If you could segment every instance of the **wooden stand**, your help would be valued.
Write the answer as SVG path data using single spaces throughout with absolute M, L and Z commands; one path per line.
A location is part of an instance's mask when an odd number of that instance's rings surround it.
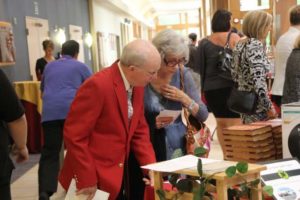
M 217 199 L 220 200 L 227 200 L 227 189 L 232 186 L 240 184 L 244 182 L 244 180 L 251 181 L 255 180 L 256 179 L 260 179 L 260 172 L 266 169 L 266 167 L 262 165 L 250 164 L 249 163 L 248 172 L 245 174 L 239 174 L 242 176 L 235 176 L 231 178 L 228 178 L 225 173 L 226 172 L 221 172 L 217 174 L 215 174 L 212 178 L 216 180 L 217 195 Z M 163 189 L 162 174 L 164 172 L 160 172 L 154 171 L 154 186 L 155 200 L 159 200 L 159 196 L 157 195 L 156 191 L 160 189 Z M 261 184 L 259 183 L 256 188 L 251 191 L 252 200 L 262 200 L 262 195 Z M 183 174 L 193 176 L 198 176 L 198 174 L 197 169 L 183 169 L 185 170 L 180 170 L 173 173 L 179 174 Z M 180 199 L 185 200 L 192 200 L 192 195 L 185 195 Z M 236 164 L 236 162 L 232 162 L 232 166 Z M 205 174 L 205 176 L 209 176 L 212 174 Z

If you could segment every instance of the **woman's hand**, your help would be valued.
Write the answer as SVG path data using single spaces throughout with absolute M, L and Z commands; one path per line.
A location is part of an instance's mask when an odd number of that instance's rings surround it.
M 267 113 L 269 119 L 273 119 L 278 117 L 278 115 L 275 109 L 273 108 L 275 107 L 271 107 L 270 111 L 269 109 Z
M 168 85 L 164 85 L 160 87 L 162 88 L 161 89 L 162 95 L 168 99 L 175 101 L 180 102 L 185 105 L 189 103 L 187 101 L 191 100 L 190 99 L 183 91 L 179 89 L 174 86 Z

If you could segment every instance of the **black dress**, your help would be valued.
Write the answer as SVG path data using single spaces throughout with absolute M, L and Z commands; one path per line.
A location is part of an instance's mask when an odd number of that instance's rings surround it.
M 48 63 L 44 57 L 40 58 L 36 61 L 36 66 L 35 68 L 36 74 L 40 74 L 42 75 L 46 65 Z

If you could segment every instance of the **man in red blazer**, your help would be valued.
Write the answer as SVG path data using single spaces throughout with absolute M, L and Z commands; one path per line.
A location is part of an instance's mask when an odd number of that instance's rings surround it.
M 86 194 L 88 199 L 92 199 L 95 194 L 97 188 L 110 193 L 110 199 L 122 199 L 123 189 L 128 187 L 126 173 L 123 175 L 130 150 L 134 152 L 137 159 L 141 165 L 144 165 L 156 162 L 154 153 L 149 134 L 148 126 L 144 118 L 144 89 L 143 87 L 155 78 L 160 67 L 161 58 L 157 50 L 150 42 L 143 40 L 135 40 L 124 47 L 120 61 L 115 62 L 112 66 L 97 73 L 86 81 L 80 88 L 72 104 L 64 126 L 64 139 L 67 148 L 67 152 L 62 170 L 59 178 L 60 182 L 65 189 L 68 189 L 71 179 L 75 179 L 78 191 L 77 194 Z M 128 109 L 130 105 L 127 96 L 127 91 L 132 91 L 132 109 Z

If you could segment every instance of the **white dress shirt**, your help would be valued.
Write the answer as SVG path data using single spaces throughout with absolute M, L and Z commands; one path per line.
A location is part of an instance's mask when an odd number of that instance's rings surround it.
M 300 31 L 298 28 L 291 26 L 286 33 L 285 33 L 278 39 L 275 50 L 275 73 L 274 82 L 272 88 L 272 95 L 275 95 L 282 96 L 283 92 L 283 89 L 285 78 L 286 63 L 288 58 L 294 47 L 294 44 L 297 37 L 300 33 Z

